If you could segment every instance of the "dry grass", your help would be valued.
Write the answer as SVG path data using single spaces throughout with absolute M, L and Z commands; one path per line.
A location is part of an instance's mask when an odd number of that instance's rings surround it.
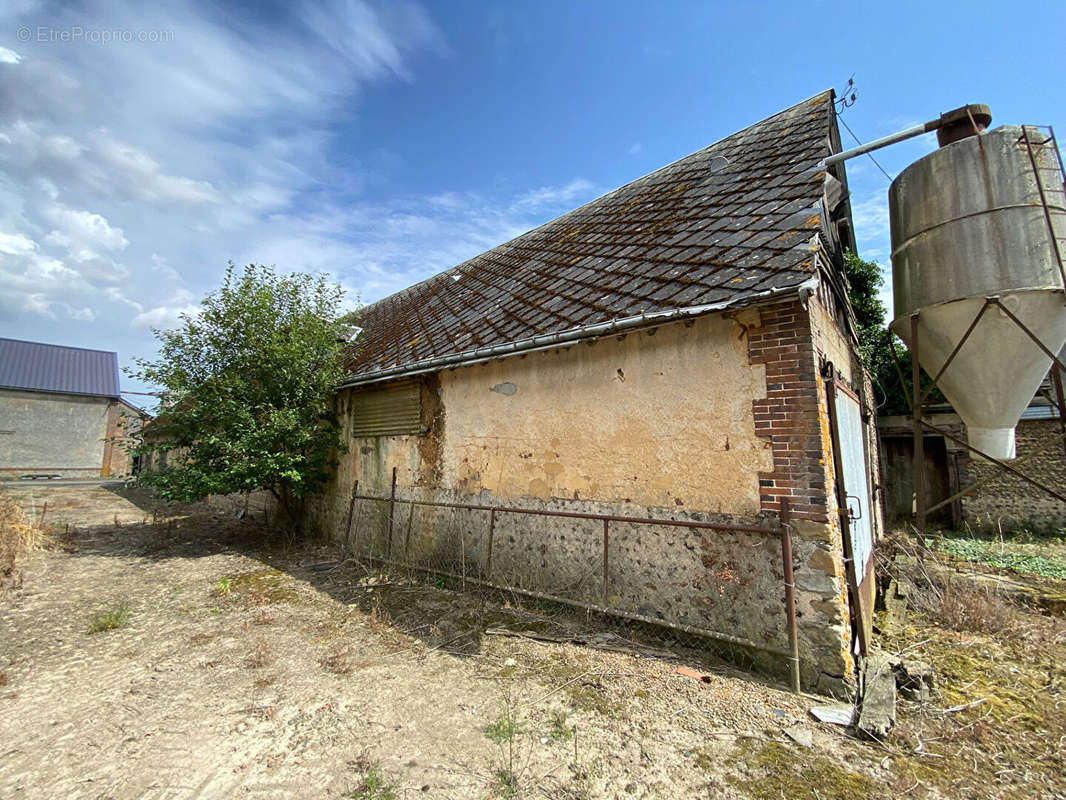
M 912 608 L 944 629 L 965 633 L 974 633 L 1044 644 L 1066 644 L 1066 620 L 1041 615 L 1020 599 L 1004 590 L 1001 585 L 974 567 L 969 572 L 957 570 L 959 560 L 944 561 L 932 550 L 921 550 L 913 540 L 900 532 L 894 532 L 878 545 L 878 568 L 882 585 L 887 586 L 890 579 L 902 577 L 914 584 L 915 591 L 908 598 Z M 893 560 L 898 554 L 916 559 L 913 567 L 902 571 Z
M 18 504 L 16 504 L 4 490 L 0 488 L 0 587 L 4 586 L 16 573 L 17 564 L 29 551 L 44 546 L 47 537 L 43 524 L 44 512 L 39 520 L 29 520 Z
M 1027 616 L 1016 605 L 990 586 L 964 584 L 959 581 L 946 580 L 940 582 L 935 591 L 920 595 L 915 604 L 920 607 L 925 606 L 928 615 L 937 621 L 942 627 L 961 632 L 983 633 L 992 635 L 1015 628 L 1016 624 Z
M 1061 777 L 1066 773 L 1066 667 L 1066 619 L 1047 615 L 1005 590 L 989 571 L 923 550 L 902 532 L 881 543 L 878 560 L 885 586 L 890 576 L 913 583 L 908 599 L 913 614 L 902 627 L 883 636 L 882 647 L 934 665 L 937 685 L 930 703 L 904 703 L 888 744 L 894 761 L 891 791 L 916 798 L 969 797 L 980 798 L 1064 797 Z M 898 554 L 908 557 L 904 566 L 894 560 Z
M 249 652 L 245 662 L 247 667 L 254 669 L 261 669 L 273 663 L 275 659 L 269 642 L 265 638 L 259 637 Z
M 321 660 L 320 663 L 327 671 L 340 675 L 348 675 L 353 671 L 354 665 L 353 655 L 350 647 L 346 646 L 333 647 Z
M 270 608 L 259 608 L 252 620 L 252 624 L 261 626 L 273 624 L 277 620 L 277 615 L 274 609 Z
M 382 604 L 381 594 L 374 596 L 371 610 L 368 619 L 368 623 L 371 629 L 377 632 L 392 625 L 393 620 L 388 610 Z

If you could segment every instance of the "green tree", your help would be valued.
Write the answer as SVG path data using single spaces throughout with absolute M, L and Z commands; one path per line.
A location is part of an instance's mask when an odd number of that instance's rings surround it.
M 270 490 L 293 521 L 301 498 L 316 491 L 328 476 L 341 443 L 332 397 L 343 375 L 344 340 L 350 323 L 339 318 L 343 289 L 320 276 L 275 273 L 271 267 L 251 265 L 239 270 L 230 262 L 221 288 L 205 297 L 198 313 L 183 315 L 178 329 L 153 331 L 161 343 L 156 360 L 138 360 L 130 375 L 162 388 L 160 410 L 137 451 L 174 451 L 166 468 L 142 473 L 138 482 L 156 488 L 165 498 L 189 502 L 213 494 Z
M 878 413 L 884 415 L 909 414 L 909 400 L 912 390 L 910 353 L 902 343 L 895 339 L 887 327 L 887 310 L 878 293 L 884 282 L 881 266 L 875 262 L 863 260 L 853 252 L 846 252 L 844 260 L 844 269 L 848 284 L 849 298 L 857 321 L 860 357 L 871 375 L 878 398 Z M 927 401 L 945 402 L 939 391 L 933 391 Z M 931 381 L 923 372 L 921 384 L 927 389 Z M 902 369 L 897 370 L 896 359 Z M 899 380 L 901 370 L 903 375 L 903 381 Z

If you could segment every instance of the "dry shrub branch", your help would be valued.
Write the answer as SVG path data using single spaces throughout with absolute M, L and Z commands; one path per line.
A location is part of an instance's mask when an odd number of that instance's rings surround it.
M 5 586 L 15 575 L 18 562 L 31 550 L 41 547 L 45 541 L 45 530 L 37 521 L 28 519 L 23 511 L 5 491 L 0 488 L 0 587 Z

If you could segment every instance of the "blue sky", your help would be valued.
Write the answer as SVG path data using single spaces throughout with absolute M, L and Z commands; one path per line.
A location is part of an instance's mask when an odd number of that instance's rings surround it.
M 227 260 L 274 264 L 283 270 L 327 271 L 356 298 L 372 302 L 829 87 L 841 88 L 854 75 L 859 100 L 842 118 L 864 140 L 882 136 L 968 102 L 989 103 L 997 123 L 1053 124 L 1066 136 L 1066 80 L 1052 44 L 1066 28 L 1066 2 L 1027 2 L 1024 12 L 1000 2 L 886 3 L 389 2 L 334 0 L 286 3 L 114 2 L 57 3 L 7 0 L 0 12 L 0 335 L 120 351 L 121 363 L 155 352 L 151 328 L 170 325 L 218 283 Z M 861 255 L 888 264 L 886 179 L 866 157 L 848 163 Z M 936 145 L 928 135 L 875 154 L 891 176 Z

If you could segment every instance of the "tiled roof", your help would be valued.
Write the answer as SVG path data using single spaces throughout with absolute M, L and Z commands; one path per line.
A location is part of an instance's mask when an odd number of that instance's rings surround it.
M 638 315 L 712 304 L 745 305 L 772 291 L 794 290 L 814 276 L 826 173 L 819 163 L 830 151 L 834 96 L 828 90 L 608 194 L 470 260 L 363 309 L 360 324 L 365 332 L 348 368 L 356 380 L 384 370 L 417 369 L 424 361 L 467 352 L 473 358 L 485 348 Z
M 2 338 L 0 338 L 0 388 L 27 390 L 71 394 L 113 397 L 119 397 L 119 378 L 117 356 L 114 352 L 93 350 Z

